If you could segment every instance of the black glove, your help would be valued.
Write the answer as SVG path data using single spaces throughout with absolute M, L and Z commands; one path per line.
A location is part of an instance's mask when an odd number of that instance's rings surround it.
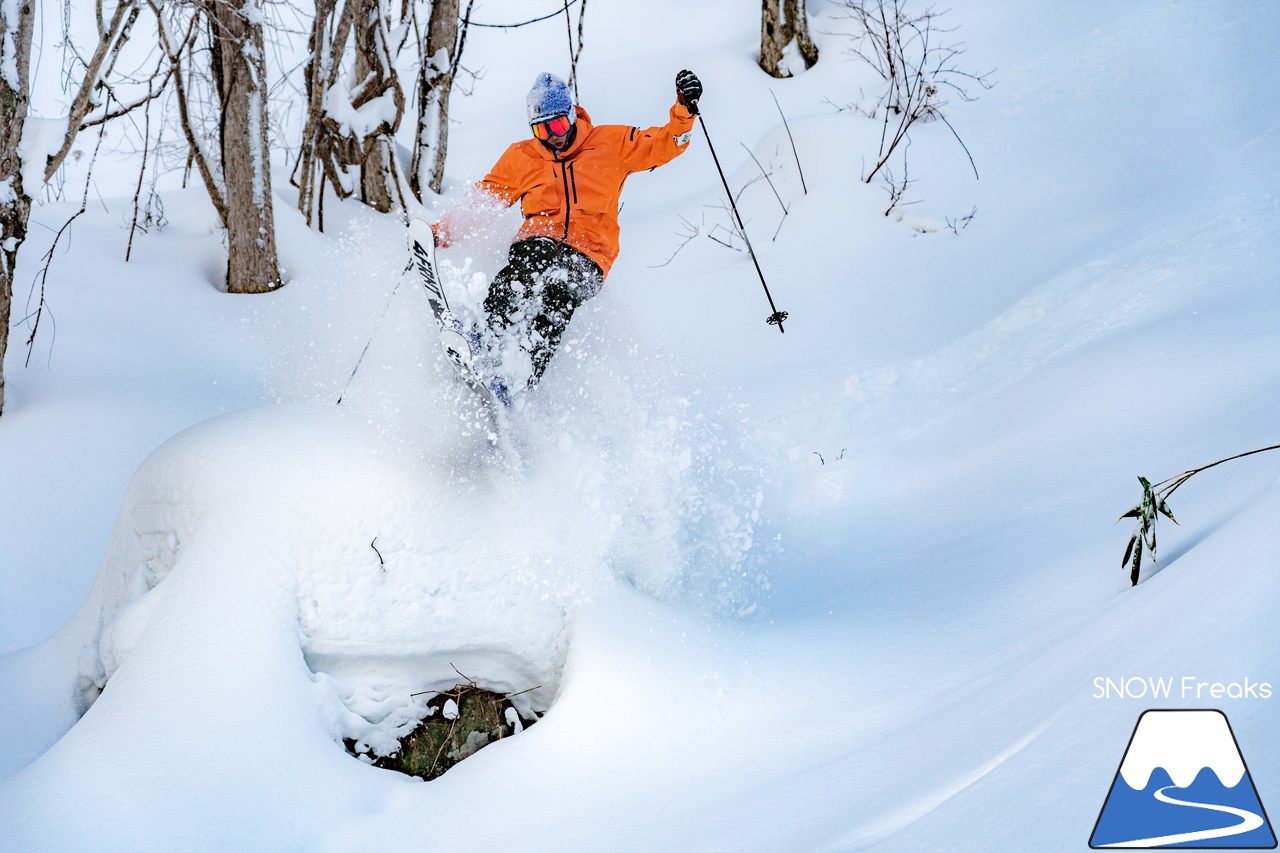
M 703 92 L 703 88 L 701 82 L 693 72 L 687 70 L 683 70 L 677 74 L 675 82 L 678 101 L 692 114 L 698 114 L 697 102 Z

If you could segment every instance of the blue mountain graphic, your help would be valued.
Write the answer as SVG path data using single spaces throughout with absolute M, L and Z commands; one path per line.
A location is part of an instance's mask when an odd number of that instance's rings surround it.
M 1241 824 L 1241 818 L 1233 814 L 1185 805 L 1163 802 L 1155 796 L 1160 791 L 1169 798 L 1190 803 L 1235 807 L 1252 813 L 1263 819 L 1262 825 L 1248 832 L 1159 846 L 1197 848 L 1268 849 L 1276 847 L 1276 838 L 1268 822 L 1250 776 L 1246 773 L 1235 787 L 1224 786 L 1215 772 L 1207 767 L 1200 770 L 1192 784 L 1184 788 L 1177 788 L 1165 768 L 1157 767 L 1152 773 L 1145 788 L 1137 790 L 1129 786 L 1122 775 L 1117 774 L 1090 842 L 1090 847 L 1101 847 L 1137 840 L 1231 827 Z

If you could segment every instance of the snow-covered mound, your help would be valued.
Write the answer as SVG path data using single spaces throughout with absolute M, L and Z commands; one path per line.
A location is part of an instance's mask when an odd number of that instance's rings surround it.
M 550 527 L 535 503 L 498 481 L 473 482 L 470 488 L 417 476 L 388 460 L 366 428 L 331 407 L 285 406 L 242 411 L 189 429 L 163 445 L 144 464 L 131 484 L 94 593 L 102 630 L 80 661 L 86 691 L 104 685 L 145 645 L 165 646 L 189 619 L 191 606 L 213 615 L 228 628 L 228 646 L 267 652 L 243 626 L 242 610 L 272 607 L 275 619 L 297 626 L 298 644 L 312 670 L 330 676 L 345 699 L 381 720 L 388 716 L 387 697 L 453 685 L 461 673 L 496 691 L 526 691 L 520 699 L 542 711 L 554 696 L 572 604 L 602 576 L 600 566 L 583 564 L 581 542 L 559 518 Z M 204 549 L 220 550 L 234 542 L 235 559 L 206 559 Z M 184 672 L 152 673 L 153 678 L 185 679 Z M 195 600 L 182 593 L 193 588 L 201 591 Z

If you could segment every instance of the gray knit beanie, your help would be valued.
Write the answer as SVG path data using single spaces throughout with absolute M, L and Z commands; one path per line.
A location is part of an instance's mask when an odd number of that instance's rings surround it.
M 527 97 L 527 106 L 530 125 L 549 120 L 557 116 L 567 116 L 572 124 L 577 119 L 572 98 L 567 85 L 562 79 L 550 73 L 544 72 L 538 76 Z

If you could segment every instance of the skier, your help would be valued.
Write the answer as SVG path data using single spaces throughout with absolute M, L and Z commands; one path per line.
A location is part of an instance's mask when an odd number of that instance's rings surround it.
M 702 86 L 696 75 L 686 69 L 676 76 L 677 99 L 666 125 L 645 130 L 621 125 L 595 126 L 585 109 L 574 104 L 566 83 L 551 73 L 540 73 L 527 97 L 528 118 L 533 138 L 513 143 L 477 187 L 507 207 L 519 200 L 525 220 L 509 250 L 509 264 L 491 281 L 484 305 L 487 326 L 478 334 L 480 352 L 475 359 L 497 399 L 510 406 L 524 388 L 531 388 L 540 380 L 576 308 L 598 293 L 619 251 L 618 207 L 623 184 L 630 174 L 665 164 L 687 149 Z M 448 247 L 454 238 L 448 215 L 432 226 L 437 247 Z

